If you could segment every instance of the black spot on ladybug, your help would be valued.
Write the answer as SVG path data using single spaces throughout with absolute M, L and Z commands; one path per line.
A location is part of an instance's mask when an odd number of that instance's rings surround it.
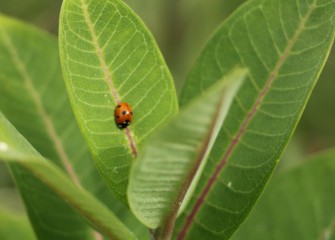
M 121 106 L 122 105 L 118 105 L 117 108 L 120 108 Z
M 118 118 L 121 116 L 116 116 Z
M 124 122 L 120 124 L 118 124 L 118 127 L 122 129 L 123 129 L 127 127 L 130 123 L 128 122 Z
M 122 111 L 122 115 L 126 115 L 127 112 L 126 111 Z

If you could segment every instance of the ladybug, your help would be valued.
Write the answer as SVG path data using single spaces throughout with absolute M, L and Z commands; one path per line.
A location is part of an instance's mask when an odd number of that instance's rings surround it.
M 131 108 L 129 104 L 125 102 L 121 102 L 115 107 L 114 114 L 116 125 L 119 127 L 117 128 L 123 129 L 127 127 L 132 121 L 132 117 L 133 113 Z

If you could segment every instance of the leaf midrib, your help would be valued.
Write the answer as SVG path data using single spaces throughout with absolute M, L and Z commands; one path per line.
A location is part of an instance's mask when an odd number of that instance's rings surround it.
M 225 92 L 224 90 L 217 104 L 216 109 L 209 127 L 205 137 L 202 145 L 200 145 L 196 158 L 193 165 L 185 179 L 180 189 L 168 215 L 166 219 L 165 225 L 163 225 L 162 231 L 160 235 L 160 239 L 170 239 L 180 206 L 180 203 L 184 200 L 185 196 L 191 185 L 193 180 L 197 173 L 201 164 L 207 156 L 208 152 L 212 146 L 211 141 L 216 132 L 217 126 L 220 122 L 218 121 L 222 120 L 220 117 L 220 109 L 223 109 L 223 105 L 225 104 Z
M 227 150 L 220 163 L 216 168 L 213 174 L 200 194 L 197 200 L 186 219 L 186 221 L 180 231 L 177 238 L 180 240 L 184 239 L 198 212 L 204 202 L 207 195 L 212 186 L 221 172 L 226 163 L 228 159 L 231 155 L 235 147 L 239 142 L 240 139 L 243 135 L 248 125 L 257 112 L 260 105 L 270 89 L 280 70 L 286 59 L 289 55 L 293 47 L 302 33 L 309 18 L 314 9 L 316 8 L 318 0 L 314 0 L 305 16 L 301 20 L 293 36 L 288 43 L 286 48 L 279 59 L 273 70 L 268 77 L 265 85 L 260 93 L 242 125 L 233 139 Z
M 120 104 L 121 101 L 118 93 L 113 83 L 113 81 L 110 73 L 109 72 L 106 62 L 103 55 L 102 49 L 99 44 L 97 34 L 96 34 L 94 29 L 94 25 L 90 18 L 89 12 L 88 11 L 88 7 L 84 0 L 81 0 L 82 7 L 81 7 L 84 15 L 85 21 L 89 30 L 95 50 L 99 60 L 103 72 L 111 93 L 116 104 L 116 105 Z M 127 127 L 124 132 L 129 144 L 133 157 L 136 158 L 137 154 L 137 148 L 131 132 Z
M 20 58 L 16 49 L 13 44 L 11 39 L 5 30 L 1 30 L 4 42 L 8 49 L 14 63 L 16 67 L 24 82 L 25 86 L 33 101 L 37 109 L 37 112 L 45 126 L 47 133 L 51 140 L 53 144 L 57 154 L 60 160 L 66 171 L 72 180 L 77 186 L 81 188 L 81 185 L 78 177 L 73 168 L 61 141 L 59 136 L 57 134 L 54 126 L 44 107 L 39 95 L 33 84 L 33 82 L 24 64 Z

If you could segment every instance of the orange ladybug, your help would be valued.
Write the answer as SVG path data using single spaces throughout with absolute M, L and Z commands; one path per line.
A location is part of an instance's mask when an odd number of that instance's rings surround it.
M 114 114 L 116 125 L 121 129 L 123 129 L 127 127 L 132 121 L 132 117 L 133 113 L 131 108 L 129 104 L 125 102 L 121 102 L 115 107 Z

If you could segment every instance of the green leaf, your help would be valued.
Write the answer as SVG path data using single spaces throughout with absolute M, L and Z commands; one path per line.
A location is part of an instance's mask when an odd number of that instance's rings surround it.
M 17 131 L 7 120 L 1 112 L 0 115 L 0 159 L 11 163 L 15 163 L 23 169 L 28 171 L 37 179 L 42 182 L 57 195 L 66 200 L 66 202 L 79 212 L 97 229 L 112 239 L 135 239 L 133 235 L 113 213 L 105 206 L 101 203 L 92 195 L 82 188 L 80 188 L 73 183 L 70 178 L 65 175 L 58 167 L 40 155 L 36 151 Z M 49 209 L 48 214 L 51 214 Z M 54 212 L 55 208 L 51 210 Z M 50 202 L 48 206 L 50 207 Z
M 140 145 L 144 139 L 167 119 L 177 111 L 177 101 L 171 76 L 153 38 L 141 21 L 121 0 L 99 0 L 95 1 L 79 0 L 64 0 L 60 18 L 60 46 L 62 67 L 68 92 L 76 118 L 88 144 L 99 171 L 115 194 L 126 203 L 126 191 L 130 166 L 136 156 Z M 132 107 L 134 115 L 132 124 L 124 130 L 117 129 L 114 119 L 114 107 L 121 102 L 128 102 Z
M 84 185 L 94 192 L 98 183 L 96 179 L 86 176 L 84 169 L 93 169 L 88 153 L 76 127 L 72 113 L 66 98 L 65 87 L 62 81 L 56 41 L 51 37 L 31 27 L 0 15 L 0 67 L 0 110 L 4 112 L 19 130 L 23 134 L 32 142 L 33 146 L 40 150 L 41 154 L 51 159 L 59 166 L 65 169 L 78 186 L 81 177 Z M 67 239 L 85 239 L 92 235 L 92 231 L 80 216 L 71 209 L 64 200 L 57 196 L 41 182 L 30 174 L 31 173 L 14 163 L 10 167 L 27 209 L 28 214 L 38 238 L 64 238 L 64 232 Z M 57 210 L 57 214 L 50 214 L 50 204 Z M 81 163 L 76 165 L 77 171 L 74 170 L 74 162 Z M 64 218 L 68 220 L 64 225 Z
M 234 240 L 243 239 L 284 239 L 291 240 L 302 239 L 306 240 L 323 239 L 334 239 L 335 235 L 335 194 L 334 196 L 335 188 L 335 150 L 329 150 L 329 151 L 315 155 L 302 165 L 274 177 L 250 216 L 233 237 Z
M 231 103 L 233 97 L 238 89 L 245 74 L 246 73 L 238 69 L 211 88 L 193 101 L 186 107 L 171 121 L 148 141 L 145 147 L 140 154 L 138 159 L 133 166 L 130 178 L 128 192 L 128 199 L 132 212 L 147 226 L 153 229 L 157 228 L 163 224 L 162 235 L 171 234 L 177 213 L 188 190 L 192 193 L 191 184 L 196 184 L 196 181 L 192 183 L 196 175 L 199 175 L 206 161 L 206 158 L 211 148 Z
M 126 220 L 130 229 L 146 229 L 137 222 L 128 210 L 118 204 L 97 172 L 93 161 L 77 126 L 67 97 L 64 83 L 61 74 L 57 43 L 55 39 L 36 29 L 6 17 L 0 15 L 0 86 L 0 108 L 15 126 L 43 156 L 48 158 L 64 169 L 76 184 L 83 187 L 92 193 L 112 209 L 123 214 L 122 220 Z M 91 236 L 91 231 L 81 217 L 70 208 L 65 201 L 57 196 L 35 178 L 26 170 L 11 164 L 14 178 L 19 187 L 32 223 L 37 234 L 41 238 L 64 238 L 64 232 L 69 239 L 83 239 L 85 235 Z M 49 215 L 50 197 L 54 208 L 57 208 L 57 215 Z M 67 222 L 63 223 L 66 217 Z
M 215 33 L 202 52 L 187 80 L 181 98 L 182 106 L 192 98 L 210 86 L 228 72 L 237 64 L 248 69 L 249 76 L 237 94 L 215 143 L 192 200 L 177 222 L 176 226 L 175 237 L 179 239 L 227 239 L 233 234 L 249 213 L 264 188 L 293 132 L 324 64 L 334 37 L 334 22 L 335 0 L 292 1 L 288 0 L 251 0 L 238 9 Z
M 77 126 L 67 97 L 60 67 L 56 39 L 34 28 L 1 15 L 0 42 L 1 51 L 0 62 L 1 66 L 0 81 L 2 87 L 0 90 L 0 109 L 15 126 L 43 156 L 51 159 L 64 169 L 76 184 L 84 186 L 93 192 L 98 190 L 98 175 L 93 173 L 95 168 L 90 157 L 88 150 Z
M 36 239 L 36 238 L 33 231 L 31 227 L 28 219 L 25 215 L 21 215 L 14 212 L 3 209 L 0 206 L 0 239 L 13 240 L 23 239 L 28 240 L 32 240 Z

